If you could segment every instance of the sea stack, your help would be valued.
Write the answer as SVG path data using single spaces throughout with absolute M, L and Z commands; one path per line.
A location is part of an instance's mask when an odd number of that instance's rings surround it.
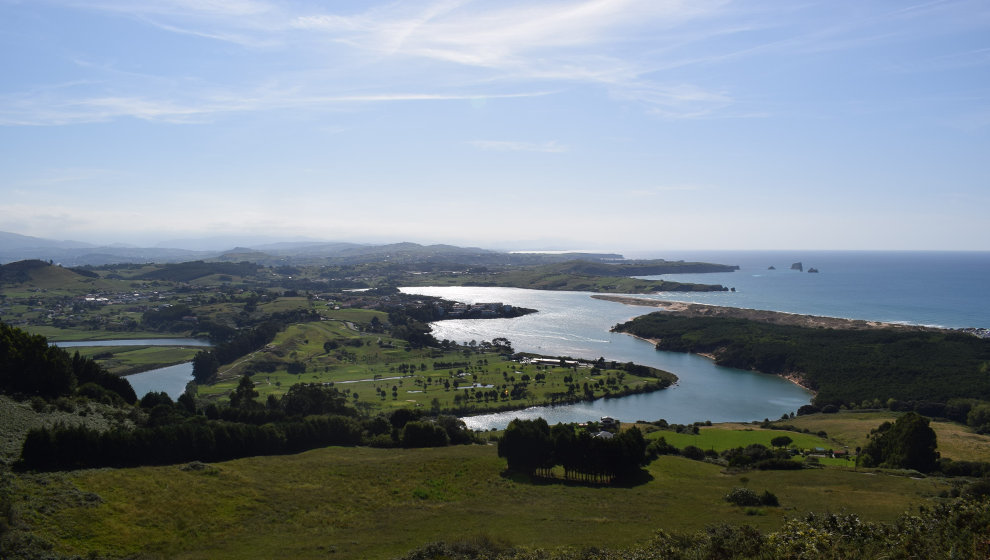
M 803 266 L 801 262 L 795 262 L 797 263 L 793 263 L 790 267 L 791 270 L 794 270 L 803 271 Z

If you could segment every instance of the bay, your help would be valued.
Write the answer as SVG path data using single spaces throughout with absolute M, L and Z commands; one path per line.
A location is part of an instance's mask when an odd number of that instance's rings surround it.
M 464 421 L 472 429 L 504 428 L 512 418 L 544 417 L 549 422 L 581 422 L 609 416 L 625 421 L 666 419 L 670 422 L 683 423 L 710 420 L 715 422 L 775 419 L 810 402 L 811 393 L 780 377 L 716 366 L 711 360 L 695 355 L 656 351 L 651 343 L 623 334 L 608 332 L 612 325 L 655 310 L 593 299 L 589 293 L 528 290 L 510 288 L 450 287 L 411 287 L 400 289 L 407 293 L 436 296 L 466 303 L 499 302 L 536 309 L 538 313 L 510 319 L 448 320 L 431 323 L 434 337 L 462 342 L 508 338 L 517 351 L 595 359 L 601 357 L 622 362 L 630 361 L 675 373 L 680 378 L 676 386 L 654 393 L 550 407 L 533 407 L 526 410 L 466 417 Z

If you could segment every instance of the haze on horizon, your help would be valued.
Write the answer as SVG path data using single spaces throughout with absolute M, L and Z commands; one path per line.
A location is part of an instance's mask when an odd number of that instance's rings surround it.
M 174 239 L 244 236 L 365 242 L 409 241 L 509 249 L 661 250 L 666 249 L 847 249 L 990 250 L 986 213 L 990 202 L 990 5 L 980 0 L 836 2 L 606 0 L 481 2 L 464 0 L 311 3 L 299 0 L 157 1 L 0 0 L 0 230 L 47 238 L 150 246 Z

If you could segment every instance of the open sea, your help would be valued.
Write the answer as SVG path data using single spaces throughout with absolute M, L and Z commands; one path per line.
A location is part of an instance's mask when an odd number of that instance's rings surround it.
M 685 282 L 712 283 L 736 288 L 736 292 L 684 294 L 674 293 L 650 296 L 655 298 L 805 314 L 957 328 L 970 327 L 990 327 L 990 252 L 912 252 L 838 251 L 692 251 L 649 254 L 637 254 L 636 258 L 701 261 L 741 266 L 740 270 L 728 273 L 668 275 L 643 278 L 663 278 Z M 802 262 L 804 273 L 789 269 L 794 262 Z M 812 267 L 819 270 L 818 274 L 806 272 Z

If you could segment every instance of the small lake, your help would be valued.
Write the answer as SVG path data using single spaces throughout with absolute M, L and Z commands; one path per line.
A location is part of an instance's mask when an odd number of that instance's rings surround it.
M 497 302 L 536 309 L 538 313 L 510 319 L 464 320 L 439 321 L 431 324 L 435 338 L 460 342 L 488 340 L 498 337 L 509 338 L 516 350 L 550 355 L 594 359 L 601 357 L 622 362 L 630 361 L 672 372 L 679 377 L 678 383 L 668 389 L 651 393 L 551 407 L 535 407 L 523 410 L 462 418 L 471 429 L 503 429 L 513 418 L 545 418 L 549 423 L 589 421 L 609 416 L 625 421 L 666 419 L 670 422 L 683 423 L 710 420 L 715 422 L 775 419 L 810 402 L 812 394 L 780 377 L 717 366 L 710 360 L 696 355 L 656 351 L 651 343 L 627 335 L 610 332 L 611 326 L 657 309 L 639 306 L 631 306 L 594 299 L 587 292 L 563 292 L 502 288 L 452 287 L 415 287 L 400 289 L 407 293 L 435 296 L 466 303 Z

